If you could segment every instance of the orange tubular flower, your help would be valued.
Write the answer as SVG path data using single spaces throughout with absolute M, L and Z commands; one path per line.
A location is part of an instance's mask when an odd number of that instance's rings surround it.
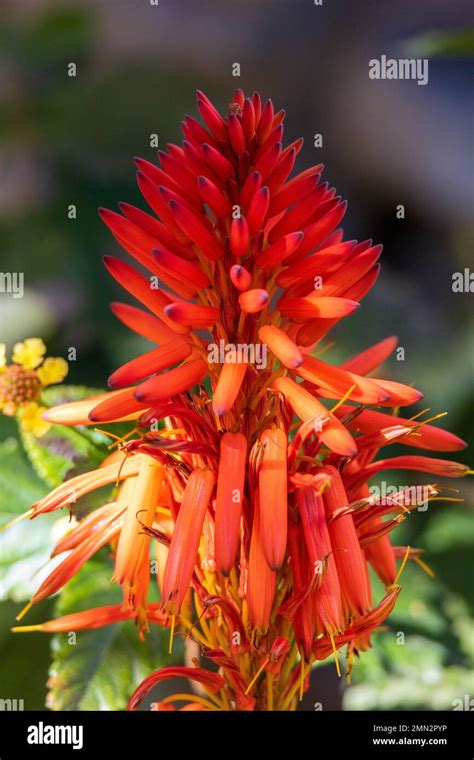
M 238 298 L 239 304 L 243 312 L 250 314 L 253 314 L 262 310 L 269 303 L 269 295 L 267 291 L 263 289 L 254 289 L 243 292 Z
M 187 591 L 192 577 L 197 555 L 205 515 L 208 507 L 215 481 L 215 475 L 209 470 L 194 470 L 190 475 L 179 511 L 170 547 L 163 583 L 163 607 L 171 615 L 178 614 Z
M 230 351 L 226 357 L 226 362 L 223 366 L 214 392 L 212 407 L 216 415 L 220 416 L 229 411 L 232 407 L 240 391 L 247 369 L 247 364 L 239 359 L 235 352 Z
M 406 435 L 403 440 L 404 445 L 408 445 L 417 448 L 430 449 L 434 451 L 457 451 L 466 447 L 467 443 L 457 436 L 450 432 L 420 421 L 414 421 L 371 410 L 364 410 L 354 418 L 347 421 L 346 426 L 352 430 L 363 433 L 370 433 L 398 423 L 408 428 L 412 428 L 415 435 Z M 348 405 L 342 405 L 335 413 L 338 418 L 348 417 L 355 409 Z
M 274 383 L 274 388 L 282 393 L 300 419 L 314 422 L 314 428 L 319 434 L 320 440 L 332 451 L 342 456 L 353 456 L 357 453 L 356 445 L 352 437 L 345 427 L 330 413 L 326 407 L 298 384 L 288 378 L 278 378 Z
M 234 564 L 238 548 L 240 524 L 244 494 L 247 445 L 247 440 L 243 434 L 226 432 L 221 438 L 215 514 L 215 547 L 216 563 L 218 570 L 227 576 Z
M 125 484 L 120 500 L 126 503 L 125 519 L 120 535 L 116 552 L 114 578 L 122 587 L 124 595 L 124 602 L 135 609 L 140 607 L 146 597 L 148 582 L 145 587 L 138 582 L 143 566 L 148 572 L 146 576 L 149 582 L 149 551 L 150 537 L 143 532 L 143 526 L 150 527 L 153 522 L 158 504 L 163 477 L 163 468 L 160 463 L 145 455 L 139 455 L 140 467 L 137 477 Z
M 347 645 L 349 669 L 353 654 L 369 647 L 371 633 L 387 619 L 400 593 L 399 576 L 408 558 L 423 567 L 419 549 L 392 546 L 390 534 L 412 508 L 439 495 L 441 487 L 426 483 L 424 497 L 401 490 L 384 501 L 375 498 L 368 486 L 374 474 L 400 469 L 456 478 L 468 474 L 467 466 L 423 456 L 388 456 L 379 452 L 393 443 L 438 452 L 458 451 L 465 442 L 420 415 L 393 416 L 389 410 L 418 402 L 420 391 L 389 379 L 378 369 L 394 350 L 399 339 L 389 336 L 339 365 L 321 358 L 320 340 L 341 320 L 356 310 L 379 276 L 381 245 L 345 239 L 341 224 L 348 204 L 321 178 L 322 164 L 293 173 L 303 140 L 284 145 L 284 111 L 238 89 L 224 114 L 199 90 L 196 100 L 202 123 L 188 115 L 182 123 L 183 142 L 158 152 L 159 165 L 137 158 L 137 182 L 147 210 L 122 202 L 117 211 L 100 210 L 101 217 L 131 261 L 105 257 L 106 270 L 138 304 L 113 303 L 112 310 L 122 324 L 150 342 L 149 350 L 112 372 L 109 393 L 42 411 L 44 423 L 75 425 L 130 421 L 129 431 L 98 469 L 71 478 L 32 506 L 25 516 L 32 518 L 64 508 L 74 513 L 82 497 L 104 486 L 118 489 L 58 542 L 52 555 L 68 552 L 37 591 L 32 603 L 59 590 L 100 547 L 110 545 L 115 553 L 115 578 L 122 586 L 124 605 L 88 610 L 37 626 L 14 629 L 52 631 L 88 628 L 134 619 L 142 636 L 153 623 L 194 639 L 219 673 L 204 668 L 166 667 L 148 676 L 131 697 L 128 709 L 137 709 L 154 685 L 170 678 L 188 678 L 200 684 L 200 694 L 174 694 L 151 707 L 157 710 L 292 710 L 308 685 L 311 665 Z M 24 400 L 23 378 L 33 379 L 38 339 L 16 346 L 12 359 L 25 367 L 6 366 L 0 349 L 1 404 L 8 414 L 12 398 Z M 157 558 L 158 605 L 149 602 L 149 551 Z M 367 565 L 371 564 L 386 587 L 386 596 L 373 602 Z
M 81 425 L 91 425 L 94 421 L 90 416 L 95 409 L 104 401 L 109 403 L 113 399 L 117 400 L 123 398 L 123 391 L 117 391 L 110 393 L 105 393 L 83 400 L 62 404 L 51 408 L 42 413 L 42 418 L 50 422 L 70 426 Z M 138 418 L 143 411 L 139 407 L 136 411 L 124 416 L 120 416 L 120 411 L 113 421 L 128 421 Z M 132 392 L 126 395 L 131 398 Z
M 296 501 L 301 519 L 304 538 L 312 572 L 321 575 L 321 582 L 314 596 L 314 602 L 316 615 L 323 632 L 327 634 L 335 633 L 344 629 L 344 621 L 342 607 L 340 583 L 325 517 L 324 505 L 322 497 L 314 486 L 304 486 L 296 489 Z
M 296 369 L 303 363 L 304 359 L 298 347 L 284 331 L 274 326 L 267 325 L 259 329 L 259 338 L 266 343 L 277 358 L 287 367 L 291 369 Z
M 135 615 L 134 611 L 130 608 L 125 608 L 121 605 L 111 605 L 98 608 L 93 608 L 82 612 L 69 614 L 44 623 L 28 626 L 18 626 L 11 629 L 15 632 L 22 632 L 39 631 L 47 633 L 66 632 L 84 630 L 91 630 L 96 628 L 130 619 Z M 156 609 L 156 605 L 148 605 L 147 609 L 147 613 L 151 619 L 155 622 L 165 623 L 165 616 Z
M 339 508 L 346 505 L 348 501 L 342 480 L 339 473 L 334 467 L 326 466 L 323 471 L 330 477 L 330 485 L 325 491 L 323 496 L 328 522 L 328 529 L 339 578 L 342 594 L 351 615 L 357 614 L 364 615 L 371 609 L 371 595 L 364 555 L 360 546 L 353 520 L 352 515 L 343 515 L 331 521 L 331 519 L 335 511 Z
M 278 570 L 284 559 L 286 550 L 287 530 L 287 437 L 283 429 L 273 429 L 264 431 L 260 439 L 262 447 L 262 455 L 259 471 L 260 523 L 262 546 L 267 562 L 272 570 Z
M 276 573 L 270 568 L 264 552 L 262 524 L 258 502 L 256 502 L 255 507 L 251 538 L 248 568 L 247 593 L 248 614 L 251 627 L 262 634 L 267 632 L 275 594 L 276 582 Z

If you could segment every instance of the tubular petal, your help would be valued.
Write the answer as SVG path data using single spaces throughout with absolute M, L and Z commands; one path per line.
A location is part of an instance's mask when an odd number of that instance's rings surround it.
M 174 666 L 170 666 L 156 671 L 146 678 L 135 691 L 130 700 L 127 707 L 128 710 L 135 710 L 140 706 L 148 692 L 157 684 L 164 681 L 176 678 L 182 678 L 191 680 L 201 684 L 212 692 L 218 692 L 225 685 L 225 681 L 220 675 L 201 668 Z
M 231 227 L 230 240 L 230 249 L 232 254 L 236 257 L 242 257 L 247 251 L 249 243 L 249 231 L 247 222 L 244 216 L 240 216 L 233 219 Z
M 115 561 L 114 579 L 124 588 L 125 601 L 134 606 L 134 599 L 139 571 L 140 563 L 146 562 L 149 577 L 150 572 L 148 554 L 150 539 L 143 531 L 143 526 L 151 527 L 158 504 L 163 477 L 163 469 L 160 463 L 145 455 L 139 455 L 140 461 L 140 468 L 136 477 L 127 484 L 129 490 L 121 496 L 127 503 L 124 524 L 119 537 Z M 145 596 L 147 590 L 140 588 L 141 595 Z
M 176 221 L 185 234 L 194 242 L 205 256 L 211 261 L 215 261 L 221 258 L 224 253 L 224 249 L 200 218 L 182 204 L 177 201 L 171 200 L 168 205 Z
M 251 536 L 248 570 L 247 598 L 249 621 L 252 628 L 264 634 L 268 629 L 275 593 L 276 583 L 276 574 L 271 569 L 268 563 L 263 550 L 263 543 L 259 517 L 259 509 L 256 504 Z
M 123 455 L 122 460 L 96 470 L 79 475 L 66 481 L 57 487 L 46 496 L 38 501 L 33 506 L 33 511 L 31 518 L 75 503 L 79 498 L 92 491 L 120 480 L 124 480 L 137 475 L 139 468 L 139 462 L 137 457 L 127 457 Z
M 245 436 L 241 433 L 232 433 L 226 432 L 221 438 L 215 514 L 215 549 L 216 563 L 218 570 L 227 576 L 234 564 L 238 548 L 241 515 L 244 495 L 247 443 Z
M 288 336 L 284 331 L 274 326 L 268 325 L 260 328 L 259 333 L 259 337 L 262 342 L 266 343 L 270 349 L 281 362 L 287 367 L 291 369 L 296 369 L 303 363 L 304 359 L 296 344 Z
M 204 289 L 209 287 L 210 281 L 208 277 L 197 264 L 186 260 L 162 248 L 158 249 L 156 248 L 152 250 L 153 257 L 163 270 L 171 270 L 177 279 L 185 283 L 190 282 L 200 289 Z
M 178 514 L 168 556 L 163 583 L 163 607 L 169 615 L 179 614 L 185 596 L 188 590 L 192 577 L 200 540 L 204 519 L 215 483 L 215 475 L 209 470 L 196 469 L 190 475 Z
M 231 409 L 239 393 L 247 370 L 247 364 L 238 360 L 235 354 L 229 352 L 226 356 L 226 360 L 222 367 L 213 397 L 212 406 L 216 415 L 221 416 Z
M 144 405 L 161 401 L 168 399 L 200 382 L 204 378 L 208 371 L 207 364 L 201 360 L 194 360 L 181 365 L 177 368 L 151 378 L 139 386 L 134 392 L 135 398 Z
M 117 397 L 121 391 L 100 394 L 83 400 L 58 405 L 45 410 L 42 414 L 42 418 L 54 424 L 59 424 L 68 426 L 83 425 L 89 425 L 94 423 L 89 416 L 93 409 L 101 402 L 113 397 Z M 127 415 L 113 420 L 115 421 L 126 421 L 136 419 L 141 413 L 140 408 L 138 410 Z
M 288 378 L 277 378 L 272 386 L 284 395 L 298 417 L 305 421 L 314 420 L 316 433 L 323 443 L 334 452 L 343 456 L 353 457 L 357 452 L 356 444 L 348 431 L 326 407 L 298 384 Z
M 156 343 L 164 343 L 176 338 L 176 333 L 166 325 L 158 318 L 138 308 L 125 303 L 115 302 L 111 304 L 111 309 L 115 316 L 125 325 L 138 334 Z
M 351 359 L 346 361 L 342 366 L 345 370 L 355 372 L 361 375 L 365 375 L 372 371 L 382 364 L 394 351 L 398 344 L 398 336 L 390 336 L 360 353 Z
M 256 265 L 264 269 L 270 268 L 277 265 L 296 250 L 304 236 L 303 232 L 298 231 L 289 234 L 281 238 L 275 243 L 271 245 L 258 254 L 255 260 Z
M 157 316 L 165 322 L 170 328 L 176 332 L 182 333 L 188 330 L 168 319 L 164 311 L 164 307 L 170 303 L 170 298 L 158 289 L 152 289 L 151 282 L 144 277 L 126 263 L 120 260 L 109 256 L 104 256 L 104 263 L 110 273 L 119 284 Z
M 296 489 L 296 500 L 301 518 L 304 538 L 312 571 L 322 576 L 322 581 L 314 593 L 314 601 L 317 618 L 325 633 L 335 633 L 344 629 L 344 621 L 339 580 L 325 517 L 325 513 L 323 500 L 315 488 L 309 486 Z
M 239 304 L 243 312 L 251 314 L 258 312 L 265 308 L 269 301 L 269 295 L 267 291 L 263 289 L 253 289 L 242 292 L 239 297 Z
M 129 388 L 112 392 L 104 395 L 104 399 L 98 403 L 94 404 L 88 415 L 91 422 L 108 422 L 120 420 L 126 418 L 131 419 L 135 419 L 143 412 L 147 405 L 139 401 L 135 397 L 135 388 Z
M 368 434 L 388 426 L 399 424 L 415 429 L 417 435 L 408 435 L 403 440 L 404 444 L 418 448 L 429 449 L 436 451 L 457 451 L 466 447 L 467 443 L 457 436 L 447 431 L 432 425 L 425 424 L 421 421 L 415 421 L 372 410 L 364 410 L 346 424 L 355 431 Z M 337 417 L 342 418 L 355 411 L 353 406 L 344 405 L 335 412 Z
M 301 366 L 297 367 L 297 374 L 314 385 L 326 387 L 331 389 L 341 396 L 345 395 L 353 386 L 354 388 L 349 397 L 352 400 L 367 404 L 378 404 L 386 400 L 388 394 L 373 382 L 357 375 L 326 363 L 314 357 L 306 356 Z
M 206 327 L 213 326 L 219 319 L 219 311 L 217 308 L 198 304 L 183 302 L 174 302 L 165 306 L 164 313 L 171 319 L 179 324 L 191 327 Z
M 342 506 L 347 505 L 348 501 L 342 480 L 338 471 L 333 466 L 326 466 L 321 470 L 331 478 L 330 486 L 322 493 L 327 517 L 329 521 L 328 528 L 342 592 L 351 612 L 364 615 L 371 609 L 371 598 L 366 565 L 364 555 L 359 543 L 351 514 L 339 516 L 333 520 L 330 519 L 334 512 Z
M 304 297 L 295 297 L 283 296 L 280 300 L 278 306 L 283 316 L 296 322 L 302 322 L 316 318 L 337 319 L 347 316 L 359 308 L 359 303 L 355 301 L 345 298 L 317 296 L 311 296 Z
M 130 361 L 123 365 L 110 376 L 108 380 L 109 387 L 114 388 L 119 388 L 125 385 L 129 385 L 145 378 L 154 373 L 167 368 L 187 358 L 191 353 L 192 349 L 190 344 L 183 339 L 176 337 L 172 342 L 166 343 L 159 347 Z
M 287 436 L 281 428 L 265 430 L 259 439 L 262 446 L 262 456 L 259 471 L 259 514 L 262 548 L 271 570 L 278 570 L 284 560 L 286 549 L 288 516 L 287 497 Z
M 243 266 L 239 265 L 233 265 L 230 270 L 230 277 L 232 282 L 237 289 L 242 292 L 248 289 L 251 283 L 252 277 L 250 273 Z

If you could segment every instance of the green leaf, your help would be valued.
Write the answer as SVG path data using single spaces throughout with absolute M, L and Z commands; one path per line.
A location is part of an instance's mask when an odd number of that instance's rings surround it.
M 429 547 L 431 552 L 438 553 L 452 550 L 456 551 L 462 547 L 473 548 L 474 538 L 472 514 L 465 510 L 448 508 L 445 511 L 436 513 L 431 520 L 424 535 L 424 543 Z
M 46 684 L 50 655 L 48 637 L 44 635 L 28 634 L 15 634 L 11 632 L 10 628 L 16 624 L 15 617 L 20 612 L 21 606 L 15 604 L 11 601 L 2 601 L 0 605 L 0 672 L 1 694 L 2 699 L 23 700 L 23 709 L 28 710 L 43 710 L 46 696 Z M 28 616 L 28 623 L 33 624 L 42 622 L 53 615 L 54 600 L 48 600 L 41 605 L 41 610 L 33 608 Z
M 29 61 L 43 64 L 59 64 L 64 61 L 74 60 L 86 54 L 90 48 L 94 26 L 92 14 L 87 9 L 58 7 L 48 9 L 35 20 L 25 38 L 28 48 L 25 52 Z
M 9 598 L 18 601 L 28 600 L 38 585 L 38 578 L 34 575 L 48 559 L 51 546 L 51 530 L 54 519 L 52 515 L 46 515 L 33 523 L 25 519 L 0 534 L 0 600 Z M 31 468 L 16 439 L 8 439 L 0 444 L 0 526 L 5 524 L 28 509 L 32 503 L 45 495 L 47 489 Z
M 52 385 L 42 390 L 42 400 L 47 407 L 74 401 L 79 401 L 104 392 L 103 389 L 92 388 L 80 385 L 75 385 L 60 384 L 56 385 Z
M 122 710 L 138 684 L 154 670 L 170 662 L 170 657 L 167 653 L 167 639 L 155 624 L 144 641 L 140 640 L 133 620 L 93 630 L 77 632 L 75 645 L 68 643 L 71 639 L 68 634 L 56 634 L 52 641 L 53 661 L 50 672 L 50 688 L 47 703 L 50 708 L 56 710 Z M 67 585 L 60 594 L 57 615 L 63 615 L 98 606 L 121 603 L 120 587 L 111 584 L 112 564 L 96 558 L 88 563 Z
M 404 46 L 407 52 L 420 56 L 449 56 L 462 57 L 474 55 L 474 32 L 471 28 L 459 31 L 443 32 L 428 32 L 411 40 Z
M 46 487 L 32 470 L 22 451 L 18 441 L 14 438 L 10 438 L 0 443 L 0 516 L 1 524 L 24 511 L 35 501 L 43 496 L 47 491 Z

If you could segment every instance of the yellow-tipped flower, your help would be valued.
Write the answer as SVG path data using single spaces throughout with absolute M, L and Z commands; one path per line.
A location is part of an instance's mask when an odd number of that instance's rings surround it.
M 42 418 L 42 414 L 46 411 L 46 407 L 40 404 L 41 390 L 49 385 L 62 382 L 68 373 L 68 364 L 62 357 L 55 358 L 49 357 L 45 359 L 46 346 L 40 338 L 30 338 L 15 344 L 12 354 L 12 364 L 7 364 L 5 344 L 0 344 L 0 409 L 6 416 L 17 416 L 21 429 L 38 437 L 45 435 L 51 427 L 51 423 Z
M 23 342 L 19 342 L 14 345 L 12 356 L 12 361 L 17 364 L 21 365 L 25 369 L 34 369 L 42 363 L 44 355 L 46 352 L 46 347 L 41 338 L 29 338 Z
M 163 476 L 163 469 L 161 464 L 147 455 L 139 455 L 140 463 L 139 471 L 137 476 L 125 482 L 120 500 L 126 504 L 125 521 L 120 534 L 115 561 L 115 580 L 122 586 L 125 604 L 135 609 L 143 603 L 147 594 L 150 574 L 149 555 L 150 537 L 144 533 L 144 528 L 152 525 L 159 499 Z M 144 575 L 146 582 L 138 583 Z

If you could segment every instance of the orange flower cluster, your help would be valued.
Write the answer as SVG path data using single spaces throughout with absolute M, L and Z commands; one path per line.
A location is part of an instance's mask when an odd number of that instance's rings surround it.
M 154 709 L 191 709 L 294 710 L 299 696 L 308 686 L 311 666 L 347 645 L 348 667 L 354 654 L 369 647 L 371 633 L 389 616 L 399 593 L 398 577 L 408 557 L 423 565 L 419 550 L 392 546 L 389 534 L 411 510 L 440 494 L 435 484 L 377 499 L 367 485 L 375 473 L 400 468 L 454 478 L 468 471 L 458 463 L 416 455 L 377 459 L 379 450 L 396 442 L 413 448 L 447 452 L 464 448 L 463 440 L 418 418 L 398 417 L 394 410 L 417 402 L 423 395 L 410 386 L 371 376 L 396 348 L 397 338 L 387 338 L 337 367 L 321 359 L 321 340 L 338 321 L 355 311 L 378 277 L 381 246 L 344 240 L 340 226 L 347 205 L 321 177 L 323 165 L 314 166 L 290 178 L 303 140 L 283 146 L 284 111 L 275 111 L 272 102 L 237 91 L 224 117 L 201 91 L 196 100 L 203 124 L 188 115 L 182 123 L 184 141 L 159 152 L 160 166 L 136 158 L 138 185 L 153 214 L 123 202 L 118 213 L 102 209 L 101 216 L 121 246 L 146 273 L 117 258 L 105 257 L 106 267 L 115 280 L 145 308 L 115 302 L 113 312 L 126 326 L 159 346 L 119 367 L 109 378 L 111 393 L 54 408 L 44 415 L 49 422 L 78 426 L 134 419 L 133 439 L 121 443 L 100 468 L 65 482 L 31 508 L 30 518 L 71 505 L 91 490 L 117 482 L 114 499 L 78 523 L 55 547 L 54 554 L 69 552 L 36 593 L 32 604 L 57 591 L 104 544 L 115 547 L 115 580 L 123 589 L 124 604 L 69 616 L 34 628 L 46 631 L 80 629 L 135 617 L 143 633 L 151 622 L 182 632 L 201 646 L 201 659 L 194 668 L 166 667 L 150 675 L 131 697 L 129 709 L 137 709 L 155 683 L 181 675 L 200 684 L 200 694 L 177 695 L 154 705 Z M 155 552 L 161 604 L 149 604 L 150 550 Z M 373 603 L 368 567 L 375 571 L 387 589 L 384 599 Z M 219 669 L 205 670 L 205 659 Z

